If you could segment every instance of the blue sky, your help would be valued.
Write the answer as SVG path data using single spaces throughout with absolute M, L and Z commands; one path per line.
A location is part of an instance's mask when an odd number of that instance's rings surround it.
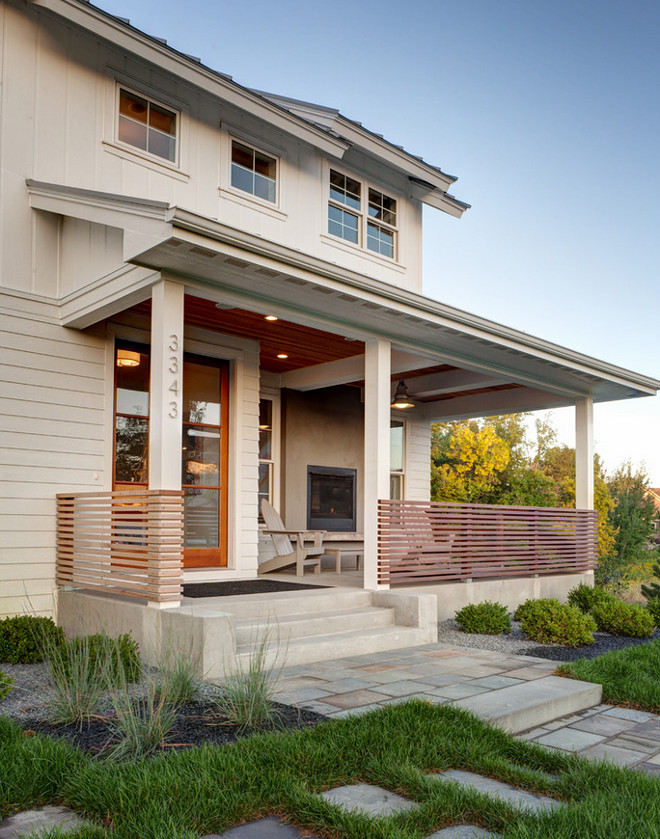
M 660 340 L 656 337 L 660 318 L 660 210 L 660 113 L 656 105 L 660 80 L 660 4 L 655 0 L 497 0 L 377 0 L 337 0 L 329 5 L 297 0 L 252 0 L 251 4 L 162 0 L 155 11 L 153 0 L 96 0 L 100 6 L 231 75 L 242 84 L 332 106 L 460 178 L 452 192 L 473 206 L 459 221 L 433 210 L 425 212 L 425 293 L 440 300 L 641 373 L 660 378 Z M 626 458 L 645 463 L 653 485 L 660 487 L 660 397 L 596 406 L 595 443 L 610 470 Z M 562 438 L 573 445 L 571 409 L 553 413 Z

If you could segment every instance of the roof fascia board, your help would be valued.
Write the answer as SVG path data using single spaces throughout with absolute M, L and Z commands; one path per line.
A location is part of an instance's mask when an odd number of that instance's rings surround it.
M 463 396 L 438 402 L 428 402 L 416 407 L 417 415 L 431 422 L 440 422 L 506 414 L 510 413 L 573 406 L 574 401 L 545 390 L 529 388 L 520 388 L 515 390 Z
M 219 98 L 224 102 L 241 110 L 246 110 L 248 105 L 251 113 L 275 127 L 306 142 L 329 155 L 340 159 L 348 147 L 347 143 L 302 119 L 205 66 L 196 62 L 166 45 L 160 44 L 150 37 L 93 7 L 85 5 L 78 0 L 29 0 L 30 4 L 63 18 L 122 49 L 135 55 L 167 72 L 196 86 Z
M 430 185 L 425 187 L 418 183 L 410 182 L 410 191 L 411 197 L 435 209 L 438 209 L 456 218 L 460 218 L 465 211 L 470 206 L 459 201 L 446 193 L 434 188 Z
M 462 331 L 475 337 L 492 341 L 516 351 L 520 351 L 550 362 L 559 362 L 578 371 L 601 378 L 606 377 L 616 384 L 645 391 L 649 395 L 654 395 L 660 387 L 660 381 L 610 364 L 444 304 L 405 289 L 401 289 L 325 262 L 319 259 L 263 239 L 185 210 L 174 208 L 172 222 L 174 227 L 201 234 L 255 253 L 274 258 L 290 266 L 313 271 L 316 282 L 323 278 L 356 288 L 375 295 L 374 302 L 386 300 L 402 307 L 410 307 L 410 314 L 419 316 L 421 312 L 440 325 L 455 329 L 458 325 Z
M 92 282 L 62 298 L 60 308 L 60 325 L 78 329 L 86 328 L 150 298 L 152 286 L 160 281 L 162 273 L 138 266 L 125 264 L 109 274 Z
M 381 159 L 393 167 L 407 174 L 428 182 L 443 192 L 450 188 L 457 178 L 446 174 L 417 158 L 404 150 L 360 127 L 353 122 L 339 115 L 336 121 L 336 131 L 353 145 Z

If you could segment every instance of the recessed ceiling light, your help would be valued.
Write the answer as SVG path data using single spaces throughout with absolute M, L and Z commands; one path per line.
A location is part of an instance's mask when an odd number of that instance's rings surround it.
M 280 359 L 286 359 L 288 358 L 288 354 L 282 353 L 278 354 L 277 353 L 277 358 Z
M 264 318 L 268 321 L 277 321 L 278 319 L 278 317 L 274 315 L 268 315 Z

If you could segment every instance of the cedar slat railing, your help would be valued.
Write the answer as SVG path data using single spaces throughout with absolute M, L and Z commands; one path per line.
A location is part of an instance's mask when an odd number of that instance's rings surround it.
M 182 596 L 183 518 L 183 491 L 139 490 L 137 491 L 91 492 L 57 495 L 57 556 L 56 581 L 59 585 L 102 590 L 155 602 L 180 601 Z
M 480 578 L 584 572 L 595 568 L 597 556 L 597 515 L 595 511 L 558 508 L 386 500 L 379 502 L 378 547 L 378 578 L 381 583 L 420 582 L 427 583 Z

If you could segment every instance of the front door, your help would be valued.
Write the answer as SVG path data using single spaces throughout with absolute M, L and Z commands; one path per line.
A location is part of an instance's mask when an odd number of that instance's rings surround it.
M 184 358 L 183 375 L 182 483 L 184 494 L 184 568 L 227 566 L 227 486 L 228 464 L 228 366 L 226 362 L 185 354 Z

